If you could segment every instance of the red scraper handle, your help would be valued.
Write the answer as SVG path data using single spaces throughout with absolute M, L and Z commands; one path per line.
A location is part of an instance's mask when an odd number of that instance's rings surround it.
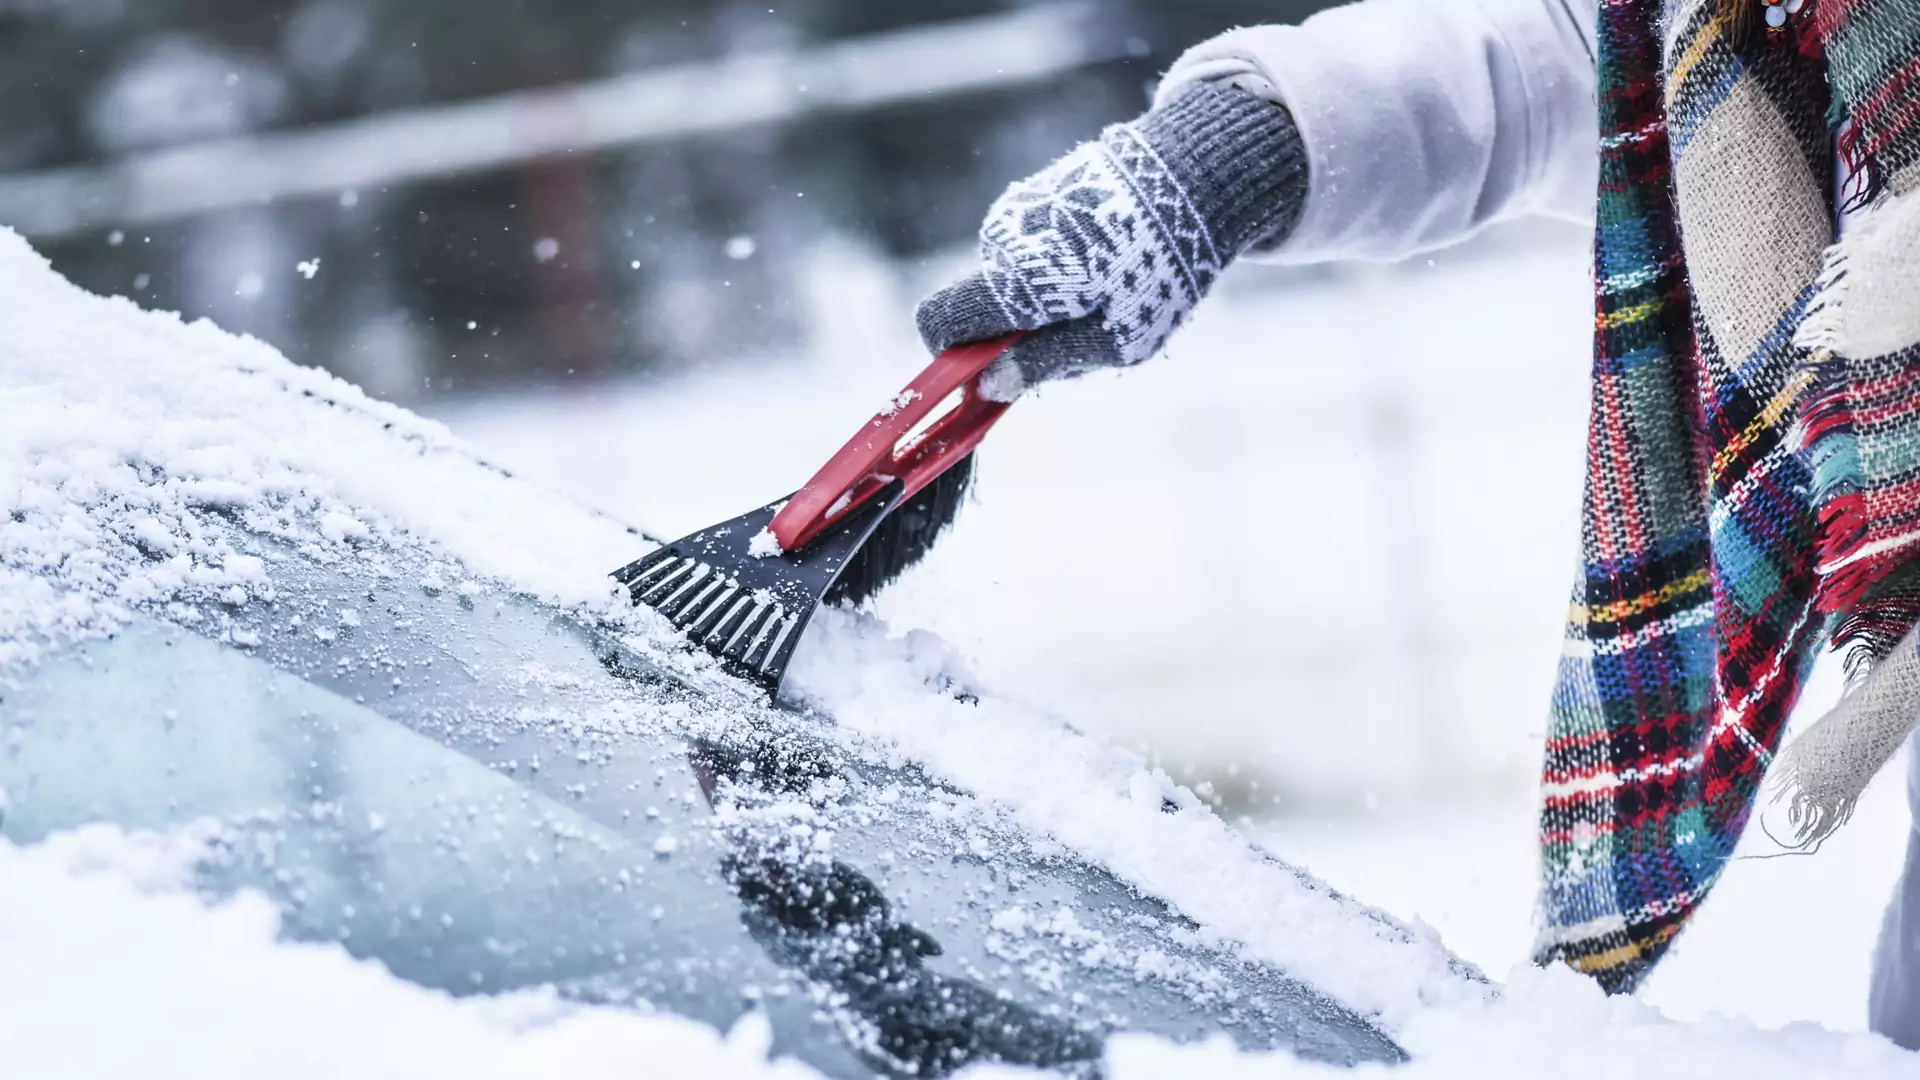
M 1009 406 L 980 397 L 977 380 L 985 369 L 1025 335 L 1017 333 L 987 341 L 953 347 L 942 354 L 894 398 L 891 408 L 876 415 L 772 518 L 769 528 L 782 551 L 801 549 L 852 509 L 865 503 L 894 479 L 904 482 L 903 500 L 912 496 L 971 453 Z M 950 410 L 925 423 L 957 393 L 961 399 Z

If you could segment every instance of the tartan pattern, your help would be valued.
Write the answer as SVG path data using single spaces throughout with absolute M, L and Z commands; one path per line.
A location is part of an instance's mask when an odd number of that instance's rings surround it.
M 1817 383 L 1809 395 L 1802 435 L 1813 474 L 1813 496 L 1821 521 L 1819 609 L 1841 619 L 1836 636 L 1869 657 L 1887 652 L 1920 617 L 1920 567 L 1911 566 L 1920 544 L 1920 371 L 1920 341 L 1866 355 L 1844 355 L 1830 347 L 1819 347 L 1813 357 Z M 1857 175 L 1845 193 L 1851 202 L 1891 201 L 1920 187 L 1920 12 L 1912 4 L 1882 0 L 1825 0 L 1817 10 L 1819 31 L 1830 59 L 1834 114 L 1841 122 L 1841 152 Z M 1829 285 L 1841 285 L 1849 274 L 1846 262 L 1835 257 L 1823 275 Z M 1816 330 L 1811 345 L 1838 345 Z M 1818 303 L 1809 323 L 1822 319 Z
M 1915 139 L 1915 123 L 1920 120 L 1920 16 L 1909 0 L 1823 0 L 1815 10 L 1817 34 L 1831 60 L 1829 67 L 1836 117 L 1847 122 L 1842 132 L 1846 152 L 1871 173 L 1869 188 L 1860 194 L 1870 197 L 1876 185 L 1901 194 L 1920 183 L 1920 139 Z
M 1834 633 L 1837 644 L 1860 646 L 1860 657 L 1884 655 L 1920 617 L 1920 574 L 1911 564 L 1920 544 L 1920 392 L 1920 344 L 1883 355 L 1854 359 L 1822 350 L 1812 363 L 1818 382 L 1810 392 L 1802 434 L 1812 472 L 1813 497 L 1821 522 L 1817 608 L 1840 620 Z
M 1777 209 L 1751 193 L 1757 176 L 1722 176 L 1727 191 L 1678 191 L 1678 196 L 1753 201 L 1751 223 L 1734 220 L 1692 221 L 1683 251 L 1677 186 L 1690 154 L 1725 154 L 1724 131 L 1759 113 L 1783 123 L 1785 152 L 1770 167 L 1830 176 L 1821 63 L 1775 33 L 1734 44 L 1714 4 L 1603 0 L 1597 29 L 1602 159 L 1595 246 L 1596 336 L 1582 558 L 1550 719 L 1541 810 L 1544 927 L 1535 953 L 1540 963 L 1563 961 L 1596 977 L 1609 991 L 1631 990 L 1654 965 L 1717 880 L 1747 821 L 1758 788 L 1825 627 L 1811 605 L 1816 521 L 1808 498 L 1809 472 L 1789 441 L 1800 392 L 1810 380 L 1791 338 L 1813 297 L 1819 249 L 1810 250 L 1811 265 L 1735 265 L 1738 246 Z M 1754 318 L 1754 297 L 1785 283 L 1786 302 Z M 1669 16 L 1677 22 L 1664 57 L 1660 37 Z M 1747 341 L 1728 329 L 1758 326 Z

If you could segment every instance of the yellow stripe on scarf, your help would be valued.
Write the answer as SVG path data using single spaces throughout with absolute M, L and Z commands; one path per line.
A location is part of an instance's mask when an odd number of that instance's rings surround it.
M 1724 476 L 1728 467 L 1766 431 L 1774 428 L 1788 411 L 1793 408 L 1800 394 L 1814 380 L 1813 372 L 1804 369 L 1795 373 L 1757 416 L 1741 432 L 1729 439 L 1726 445 L 1714 456 L 1709 469 L 1709 483 L 1716 482 Z
M 1693 40 L 1672 67 L 1668 74 L 1665 89 L 1666 108 L 1673 109 L 1679 88 L 1693 69 L 1701 61 L 1709 47 L 1720 40 L 1728 26 L 1728 20 L 1724 14 L 1716 14 Z
M 1664 299 L 1647 302 L 1600 315 L 1597 320 L 1599 329 L 1608 330 L 1639 322 L 1653 316 L 1665 307 L 1667 301 Z
M 1660 605 L 1669 603 L 1710 586 L 1710 572 L 1704 568 L 1682 578 L 1633 598 L 1595 607 L 1577 604 L 1571 606 L 1570 618 L 1573 622 L 1587 625 L 1617 622 L 1645 612 Z
M 1680 925 L 1676 924 L 1662 929 L 1647 939 L 1637 943 L 1630 942 L 1591 956 L 1569 958 L 1569 964 L 1577 970 L 1589 975 L 1633 961 L 1645 953 L 1652 952 L 1669 940 L 1680 930 Z

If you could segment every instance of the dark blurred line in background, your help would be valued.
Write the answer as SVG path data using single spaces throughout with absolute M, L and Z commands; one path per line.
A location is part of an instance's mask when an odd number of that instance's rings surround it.
M 74 282 L 257 335 L 301 361 L 330 367 L 382 396 L 404 401 L 524 382 L 674 370 L 789 345 L 806 332 L 797 309 L 809 248 L 826 237 L 847 238 L 892 260 L 965 246 L 999 188 L 1110 122 L 1138 113 L 1156 75 L 1186 46 L 1236 24 L 1300 19 L 1322 0 L 1074 0 L 1070 2 L 831 0 L 763 3 L 460 0 L 0 0 L 0 223 L 20 229 Z

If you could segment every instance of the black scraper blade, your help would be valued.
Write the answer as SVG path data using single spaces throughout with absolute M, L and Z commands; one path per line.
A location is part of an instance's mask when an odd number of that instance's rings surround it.
M 771 551 L 771 535 L 757 541 L 786 500 L 782 500 L 665 545 L 612 575 L 630 590 L 631 599 L 662 613 L 694 641 L 721 659 L 730 671 L 771 691 L 777 688 L 807 623 L 881 523 L 900 501 L 904 486 L 895 480 L 797 552 Z

